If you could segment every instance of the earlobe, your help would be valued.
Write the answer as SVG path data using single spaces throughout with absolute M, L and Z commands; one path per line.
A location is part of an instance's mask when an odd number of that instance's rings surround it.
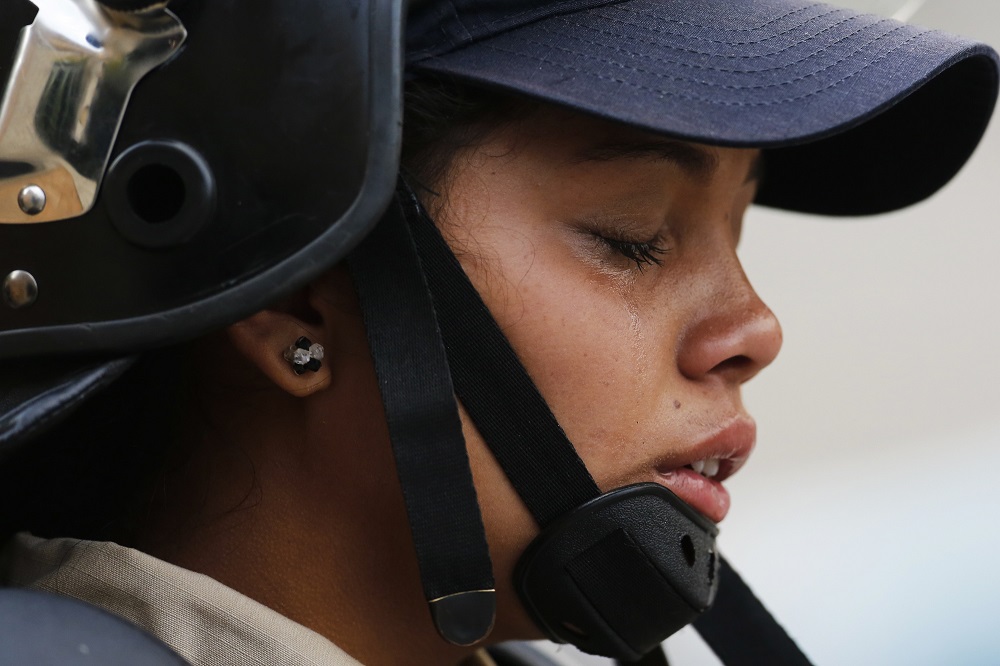
M 323 327 L 306 324 L 300 319 L 288 313 L 274 310 L 263 310 L 229 327 L 225 334 L 240 354 L 258 368 L 268 379 L 285 392 L 297 397 L 305 397 L 329 387 L 331 381 L 330 365 L 323 362 Z

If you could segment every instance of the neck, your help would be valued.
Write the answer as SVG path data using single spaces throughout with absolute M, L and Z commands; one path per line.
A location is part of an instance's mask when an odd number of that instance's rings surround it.
M 201 396 L 212 408 L 212 428 L 188 427 L 184 464 L 171 465 L 163 480 L 151 527 L 142 536 L 139 547 L 162 559 L 209 576 L 330 639 L 366 666 L 379 666 L 402 663 L 432 666 L 458 664 L 473 650 L 451 646 L 436 635 L 422 591 L 375 380 L 366 353 L 336 367 L 336 380 L 323 400 L 297 399 L 279 391 L 243 392 L 239 400 L 220 400 L 220 395 Z

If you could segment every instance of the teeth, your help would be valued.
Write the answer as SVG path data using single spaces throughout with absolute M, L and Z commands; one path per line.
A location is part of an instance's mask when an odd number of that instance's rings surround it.
M 718 474 L 720 466 L 720 461 L 717 459 L 711 459 L 707 461 L 706 460 L 702 474 L 709 478 L 713 478 Z
M 707 460 L 702 460 L 691 463 L 689 466 L 692 470 L 708 478 L 714 478 L 719 472 L 721 460 L 717 459 L 709 459 Z

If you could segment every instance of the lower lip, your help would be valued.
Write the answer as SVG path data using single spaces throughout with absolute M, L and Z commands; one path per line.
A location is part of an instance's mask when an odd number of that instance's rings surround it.
M 659 484 L 665 486 L 681 499 L 707 518 L 716 523 L 722 521 L 728 512 L 730 505 L 730 495 L 721 483 L 709 479 L 693 470 L 686 468 L 681 468 L 663 472 L 658 472 L 656 480 Z

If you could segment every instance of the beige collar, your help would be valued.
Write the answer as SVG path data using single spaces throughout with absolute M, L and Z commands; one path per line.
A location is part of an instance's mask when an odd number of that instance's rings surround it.
M 8 543 L 0 560 L 7 564 L 0 572 L 0 584 L 37 589 L 70 596 L 103 608 L 136 624 L 163 641 L 194 666 L 362 666 L 358 662 L 324 637 L 206 576 L 169 564 L 139 551 L 108 542 L 96 542 L 62 538 L 48 540 L 21 533 Z

